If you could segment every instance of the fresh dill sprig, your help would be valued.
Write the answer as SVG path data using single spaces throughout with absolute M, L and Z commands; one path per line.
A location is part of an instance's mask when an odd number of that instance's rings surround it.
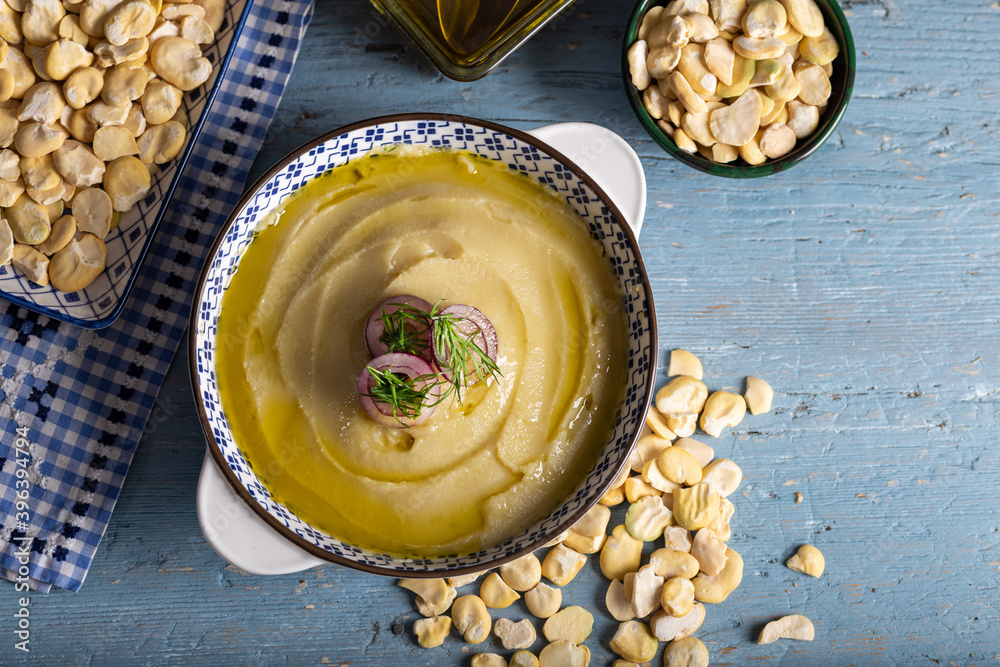
M 426 332 L 429 324 L 423 311 L 406 303 L 393 303 L 385 305 L 397 306 L 397 310 L 390 314 L 386 312 L 384 304 L 382 308 L 382 314 L 379 318 L 383 325 L 383 332 L 379 338 L 380 342 L 387 346 L 389 352 L 400 352 L 422 356 L 428 347 Z
M 474 340 L 482 333 L 478 327 L 470 332 L 463 331 L 459 325 L 468 318 L 446 313 L 441 313 L 437 303 L 432 310 L 429 317 L 433 323 L 433 343 L 437 361 L 449 379 L 447 391 L 442 392 L 442 400 L 454 392 L 457 401 L 461 404 L 461 389 L 468 384 L 470 377 L 476 377 L 480 381 L 485 381 L 490 377 L 494 377 L 500 373 L 498 366 L 490 357 Z M 473 370 L 470 374 L 470 364 Z
M 375 402 L 391 406 L 393 411 L 392 416 L 398 420 L 407 419 L 416 419 L 425 407 L 429 393 L 436 386 L 435 375 L 423 375 L 412 379 L 389 369 L 382 370 L 366 366 L 374 381 L 369 388 L 369 394 L 364 394 Z
M 480 382 L 501 374 L 495 361 L 474 341 L 483 333 L 477 326 L 472 332 L 465 331 L 459 326 L 469 318 L 444 311 L 441 299 L 427 312 L 403 302 L 385 304 L 397 307 L 396 311 L 386 314 L 383 306 L 383 315 L 379 318 L 383 323 L 384 331 L 380 339 L 391 350 L 425 356 L 429 343 L 422 338 L 424 329 L 433 332 L 434 357 L 447 377 L 440 377 L 439 382 L 447 386 L 433 405 L 438 405 L 452 395 L 461 403 L 461 391 L 474 376 Z

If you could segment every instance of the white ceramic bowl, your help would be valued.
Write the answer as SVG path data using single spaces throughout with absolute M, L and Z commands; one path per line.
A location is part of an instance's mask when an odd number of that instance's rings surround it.
M 477 571 L 496 566 L 538 548 L 575 523 L 601 497 L 624 466 L 638 436 L 651 399 L 656 370 L 657 338 L 651 291 L 635 238 L 614 204 L 578 166 L 533 136 L 492 123 L 463 117 L 434 114 L 407 114 L 363 121 L 323 136 L 292 152 L 248 190 L 219 235 L 199 282 L 193 313 L 190 358 L 193 390 L 210 452 L 233 488 L 265 522 L 293 543 L 320 558 L 368 572 L 392 576 L 431 577 Z M 503 163 L 558 191 L 585 221 L 592 236 L 604 247 L 606 256 L 620 279 L 628 332 L 627 385 L 615 428 L 594 468 L 555 511 L 523 533 L 493 547 L 468 555 L 413 559 L 376 552 L 348 544 L 307 524 L 271 497 L 265 486 L 259 481 L 234 440 L 219 401 L 215 365 L 216 329 L 222 296 L 260 220 L 308 180 L 382 146 L 402 143 L 447 147 L 466 150 Z

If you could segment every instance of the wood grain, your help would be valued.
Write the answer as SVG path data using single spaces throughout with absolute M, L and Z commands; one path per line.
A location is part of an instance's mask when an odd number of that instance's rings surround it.
M 997 593 L 1000 577 L 1000 339 L 1000 74 L 996 65 L 1000 5 L 986 1 L 845 1 L 857 45 L 859 65 L 854 99 L 836 135 L 808 162 L 772 178 L 742 183 L 701 175 L 673 160 L 647 137 L 626 103 L 619 71 L 620 38 L 632 3 L 584 0 L 528 43 L 501 69 L 476 84 L 444 80 L 361 0 L 320 0 L 290 86 L 254 171 L 258 175 L 295 145 L 348 122 L 386 113 L 421 110 L 463 113 L 526 128 L 570 119 L 602 123 L 635 146 L 647 172 L 649 203 L 641 244 L 654 286 L 663 351 L 682 346 L 702 357 L 710 388 L 741 387 L 746 374 L 760 375 L 777 389 L 773 414 L 752 418 L 711 444 L 744 468 L 731 544 L 747 561 L 743 586 L 723 604 L 711 606 L 700 633 L 718 665 L 986 665 L 1000 662 Z M 94 566 L 82 592 L 32 596 L 32 663 L 75 665 L 162 664 L 359 665 L 468 665 L 470 651 L 499 646 L 492 641 L 470 650 L 455 636 L 433 652 L 417 648 L 409 628 L 417 616 L 409 594 L 385 580 L 330 566 L 284 577 L 256 577 L 229 568 L 205 543 L 197 524 L 193 498 L 204 449 L 181 353 L 172 367 Z M 816 623 L 816 641 L 757 646 L 753 640 L 764 622 L 788 613 L 804 613 Z M 601 610 L 606 584 L 594 559 L 565 593 L 565 601 Z M 789 571 L 782 562 L 806 540 L 824 550 L 828 572 L 818 581 Z M 596 664 L 609 664 L 614 621 L 601 612 L 589 645 Z M 10 639 L 0 642 L 0 662 L 14 662 Z M 520 603 L 494 616 L 525 616 Z

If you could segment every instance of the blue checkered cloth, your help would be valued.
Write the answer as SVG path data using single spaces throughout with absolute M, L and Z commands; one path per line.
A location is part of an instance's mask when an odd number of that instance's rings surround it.
M 7 580 L 22 581 L 42 593 L 54 586 L 77 591 L 83 583 L 122 488 L 134 452 L 167 371 L 186 328 L 197 277 L 218 232 L 240 196 L 250 168 L 283 93 L 312 11 L 312 0 L 257 0 L 251 8 L 217 98 L 206 114 L 206 123 L 145 261 L 128 304 L 117 322 L 103 330 L 85 330 L 0 302 L 0 525 L 0 572 Z

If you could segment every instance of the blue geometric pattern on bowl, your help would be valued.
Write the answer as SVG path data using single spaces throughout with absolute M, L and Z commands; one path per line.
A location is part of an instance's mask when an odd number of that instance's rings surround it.
M 555 158 L 535 146 L 502 131 L 463 122 L 435 120 L 405 120 L 362 127 L 321 142 L 273 175 L 235 216 L 206 272 L 201 301 L 195 305 L 194 327 L 198 386 L 211 434 L 230 469 L 261 508 L 303 541 L 334 557 L 367 569 L 374 568 L 402 574 L 452 571 L 462 568 L 480 567 L 539 546 L 570 526 L 597 500 L 628 458 L 632 437 L 642 426 L 656 361 L 657 342 L 650 323 L 651 302 L 639 270 L 639 261 L 614 217 L 590 186 Z M 624 294 L 623 303 L 628 323 L 629 345 L 626 391 L 615 429 L 594 469 L 554 513 L 506 543 L 469 555 L 414 559 L 382 554 L 347 544 L 306 524 L 268 494 L 235 442 L 225 415 L 217 401 L 218 391 L 215 367 L 216 334 L 222 296 L 260 220 L 308 180 L 379 147 L 393 144 L 443 146 L 468 151 L 503 163 L 554 189 L 578 212 L 614 267 Z
M 110 324 L 123 306 L 164 211 L 164 206 L 174 188 L 201 126 L 204 111 L 214 95 L 232 45 L 243 29 L 248 0 L 234 0 L 226 3 L 224 19 L 214 43 L 203 48 L 203 56 L 213 64 L 213 73 L 202 86 L 184 95 L 182 105 L 189 118 L 189 130 L 179 157 L 163 165 L 152 177 L 150 191 L 131 211 L 122 214 L 119 225 L 104 239 L 107 247 L 107 269 L 93 283 L 83 290 L 66 293 L 60 292 L 49 286 L 39 287 L 9 265 L 0 267 L 0 297 L 55 319 L 87 328 L 99 328 Z

